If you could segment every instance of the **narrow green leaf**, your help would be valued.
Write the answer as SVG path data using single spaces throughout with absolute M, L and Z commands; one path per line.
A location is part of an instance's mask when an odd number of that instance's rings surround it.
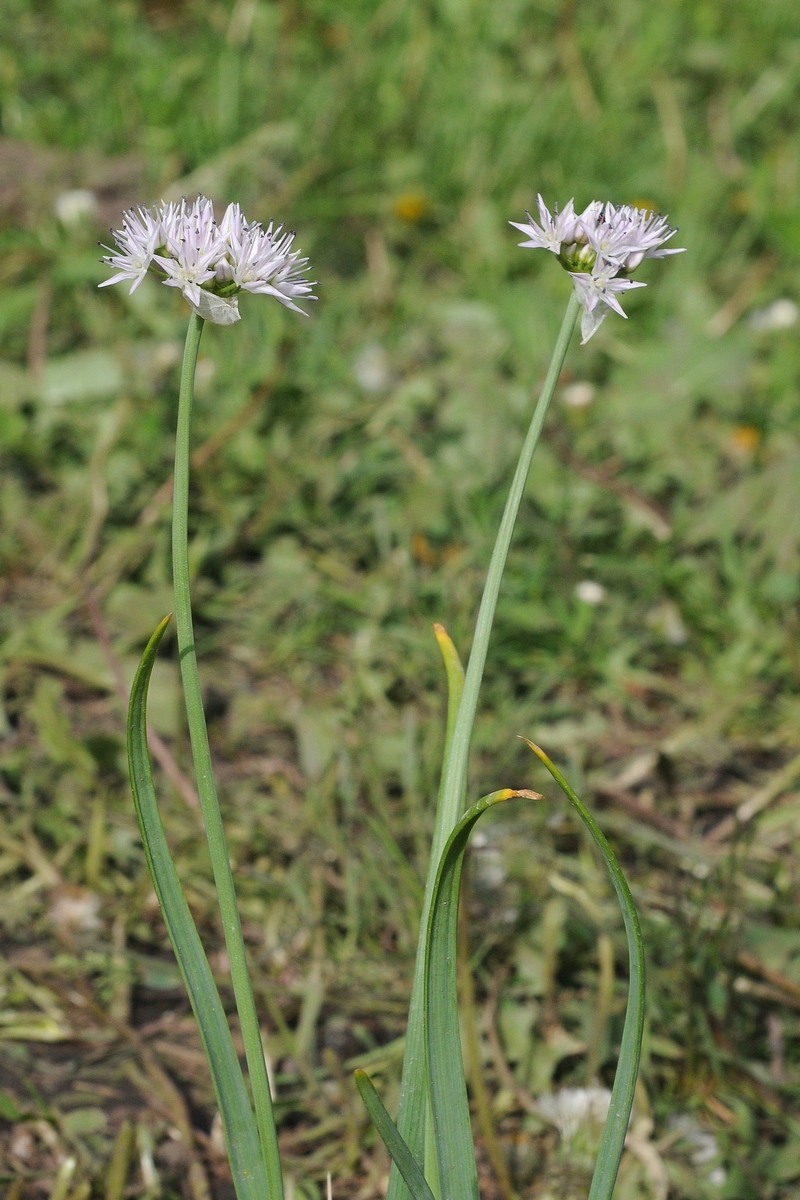
M 645 982 L 645 967 L 643 943 L 638 915 L 629 886 L 609 843 L 589 811 L 545 752 L 527 739 L 522 738 L 547 769 L 578 813 L 599 849 L 611 876 L 623 916 L 629 950 L 629 995 L 617 1069 L 612 1092 L 609 1111 L 599 1149 L 588 1200 L 611 1200 L 624 1147 L 639 1067 L 644 1024 Z
M 146 647 L 132 687 L 128 716 L 128 758 L 133 795 L 147 861 L 175 955 L 188 993 L 208 1061 L 227 1144 L 233 1179 L 238 1200 L 263 1200 L 268 1194 L 266 1173 L 257 1129 L 225 1014 L 209 965 L 182 889 L 169 849 L 156 800 L 147 745 L 146 710 L 148 687 L 157 651 L 170 617 L 166 617 L 159 626 Z
M 434 1200 L 433 1194 L 427 1183 L 420 1167 L 391 1119 L 366 1072 L 358 1070 L 354 1073 L 356 1083 L 368 1113 L 414 1200 Z
M 457 933 L 459 889 L 464 856 L 472 828 L 482 814 L 495 804 L 516 796 L 541 800 L 539 793 L 504 789 L 480 799 L 460 820 L 447 841 L 438 866 L 426 932 L 424 1024 L 431 1103 L 442 1200 L 478 1200 L 478 1183 L 459 1028 L 457 989 Z
M 431 1154 L 430 1122 L 431 1118 L 426 1062 L 424 1023 L 424 971 L 416 968 L 410 1001 L 403 1067 L 398 1124 L 399 1132 L 414 1156 L 424 1163 L 426 1177 L 438 1199 L 440 1192 L 435 1154 Z M 435 622 L 433 628 L 445 667 L 448 689 L 446 728 L 443 764 L 447 762 L 464 683 L 464 670 L 454 643 L 442 625 Z M 434 872 L 429 867 L 429 876 L 423 904 L 417 957 L 419 963 L 424 963 L 424 946 Z M 387 1200 L 408 1200 L 399 1171 L 393 1164 Z M 438 803 L 433 845 L 442 845 L 446 838 L 440 827 L 443 809 Z M 444 786 L 445 771 L 443 766 L 440 789 Z M 405 1103 L 405 1096 L 414 1096 L 413 1102 Z
M 448 686 L 447 720 L 443 762 L 447 762 L 451 743 L 464 686 L 465 672 L 456 648 L 445 627 L 438 623 L 434 623 L 433 629 L 444 663 Z M 444 784 L 444 772 L 441 783 Z

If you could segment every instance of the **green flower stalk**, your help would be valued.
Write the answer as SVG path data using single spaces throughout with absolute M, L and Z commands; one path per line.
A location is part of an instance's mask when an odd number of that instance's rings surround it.
M 463 810 L 467 784 L 467 767 L 473 726 L 501 582 L 518 513 L 531 465 L 580 309 L 579 301 L 574 291 L 570 297 L 544 384 L 529 427 L 512 483 L 494 548 L 480 606 L 472 648 L 460 701 L 450 712 L 456 714 L 448 743 L 438 801 L 409 1013 L 397 1128 L 414 1156 L 430 1165 L 430 1153 L 425 1154 L 426 1125 L 429 1121 L 427 1105 L 423 1101 L 428 1092 L 424 1036 L 424 968 L 427 927 L 438 865 L 448 839 Z M 399 1171 L 393 1168 L 387 1200 L 403 1200 L 404 1188 Z
M 269 1196 L 278 1200 L 283 1193 L 275 1126 L 265 1059 L 248 968 L 227 844 L 215 785 L 198 671 L 192 619 L 188 546 L 188 505 L 190 462 L 190 437 L 195 368 L 204 320 L 193 312 L 187 333 L 181 378 L 175 454 L 172 549 L 175 612 L 180 666 L 193 759 L 237 1008 L 239 1014 L 258 1126 L 265 1161 L 273 1167 L 269 1181 Z

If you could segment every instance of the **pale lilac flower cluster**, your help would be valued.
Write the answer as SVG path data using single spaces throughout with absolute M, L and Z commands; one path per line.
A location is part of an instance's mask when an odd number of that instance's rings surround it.
M 547 249 L 554 253 L 571 276 L 583 311 L 581 322 L 582 344 L 586 343 L 606 317 L 609 308 L 626 317 L 617 297 L 629 289 L 647 286 L 628 277 L 647 258 L 660 258 L 683 252 L 682 248 L 668 248 L 664 245 L 677 232 L 661 214 L 628 205 L 618 206 L 594 200 L 581 214 L 576 214 L 572 198 L 560 213 L 556 207 L 552 215 L 538 194 L 539 225 L 529 213 L 527 223 L 509 222 L 529 237 L 521 247 Z
M 259 222 L 247 222 L 238 203 L 229 205 L 219 225 L 215 222 L 212 201 L 200 195 L 193 203 L 160 203 L 150 208 L 132 208 L 123 215 L 122 228 L 112 232 L 116 247 L 102 261 L 117 272 L 100 287 L 131 280 L 131 295 L 150 271 L 167 286 L 179 288 L 195 312 L 217 324 L 231 324 L 239 319 L 238 294 L 242 291 L 272 296 L 285 306 L 303 314 L 295 300 L 316 298 L 310 293 L 314 284 L 306 278 L 308 260 L 291 249 L 295 234 L 271 223 L 265 230 Z

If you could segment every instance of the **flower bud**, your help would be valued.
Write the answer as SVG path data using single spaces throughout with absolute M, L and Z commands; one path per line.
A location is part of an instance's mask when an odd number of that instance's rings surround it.
M 624 270 L 628 273 L 630 273 L 637 269 L 645 257 L 644 251 L 637 251 L 628 255 L 623 264 Z

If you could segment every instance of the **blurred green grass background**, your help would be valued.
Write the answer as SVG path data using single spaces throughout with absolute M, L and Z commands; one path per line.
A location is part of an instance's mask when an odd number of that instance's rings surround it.
M 800 1195 L 800 656 L 799 154 L 800 14 L 790 0 L 581 3 L 555 0 L 226 1 L 7 0 L 0 15 L 0 559 L 2 563 L 0 1171 L 12 1197 L 231 1195 L 207 1074 L 147 877 L 127 784 L 118 671 L 124 682 L 170 600 L 168 488 L 185 306 L 168 288 L 99 292 L 98 238 L 129 204 L 202 192 L 293 228 L 320 284 L 310 320 L 246 297 L 235 329 L 206 329 L 199 372 L 191 543 L 198 638 L 216 759 L 293 1193 L 316 1200 L 329 1170 L 337 1197 L 380 1195 L 389 1170 L 350 1081 L 350 1066 L 367 1060 L 390 1108 L 394 1102 L 442 735 L 443 682 L 430 622 L 442 620 L 465 655 L 508 480 L 569 290 L 551 256 L 521 251 L 508 224 L 536 200 L 635 202 L 669 212 L 687 254 L 641 270 L 647 283 L 584 349 L 573 345 L 531 478 L 503 590 L 476 735 L 471 791 L 545 784 L 515 734 L 533 736 L 561 761 L 618 846 L 643 916 L 649 959 L 649 1021 L 642 1080 L 617 1196 L 785 1200 Z M 560 1137 L 534 1106 L 539 1093 L 611 1081 L 625 1001 L 624 941 L 603 872 L 556 795 L 542 808 L 495 817 L 473 850 L 462 947 L 476 975 L 463 997 L 467 1044 L 488 1089 L 492 1120 L 476 1120 L 484 1196 L 584 1196 L 594 1131 Z M 203 837 L 184 780 L 189 758 L 172 646 L 156 670 L 152 719 L 176 770 L 159 778 L 169 834 L 223 989 L 226 977 Z M 489 1160 L 499 1149 L 511 1178 L 499 1179 Z

